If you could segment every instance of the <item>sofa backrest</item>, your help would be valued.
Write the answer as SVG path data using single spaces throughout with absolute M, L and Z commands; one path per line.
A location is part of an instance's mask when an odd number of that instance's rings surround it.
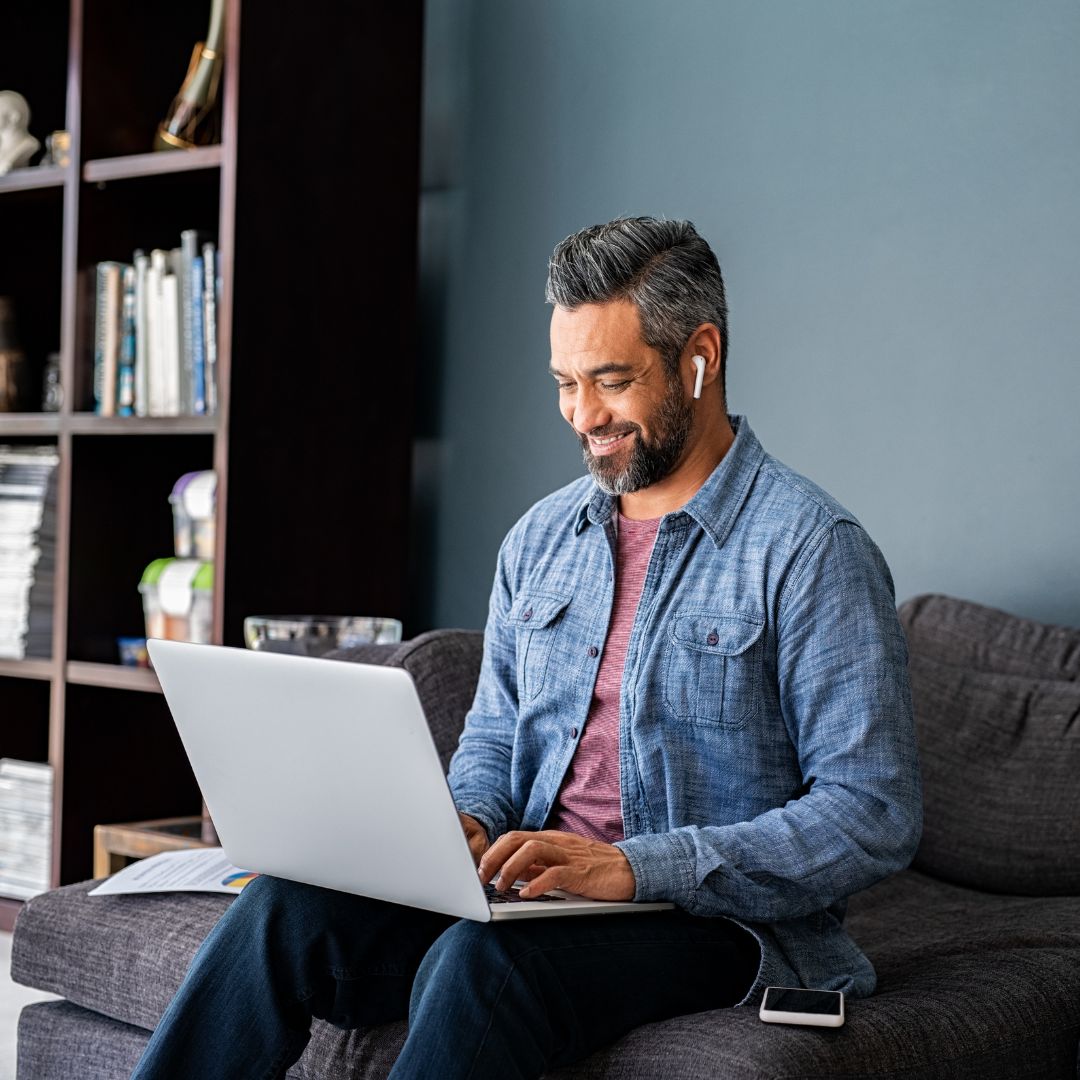
M 472 704 L 482 657 L 483 635 L 480 631 L 441 629 L 428 632 L 396 645 L 374 645 L 358 646 L 329 653 L 326 658 L 403 667 L 413 678 L 444 769 L 456 748 L 466 713 Z
M 935 877 L 987 891 L 1028 895 L 1080 895 L 1080 630 L 1043 624 L 940 594 L 909 599 L 898 609 L 910 649 L 910 670 L 923 778 L 924 830 L 914 866 Z M 444 768 L 451 757 L 476 688 L 484 636 L 478 631 L 436 630 L 397 645 L 363 646 L 330 654 L 334 658 L 402 666 L 414 677 Z
M 986 891 L 1027 895 L 1080 895 L 1080 630 L 1037 623 L 966 601 L 937 595 L 912 598 L 898 609 L 910 649 L 910 673 L 923 779 L 924 830 L 914 867 L 939 878 Z

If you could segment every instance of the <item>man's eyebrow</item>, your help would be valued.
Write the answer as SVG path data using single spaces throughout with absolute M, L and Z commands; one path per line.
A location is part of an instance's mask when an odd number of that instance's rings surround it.
M 609 374 L 620 374 L 632 372 L 636 366 L 629 363 L 609 362 L 589 369 L 585 373 L 588 378 L 595 378 Z M 565 378 L 565 374 L 549 364 L 549 373 L 556 378 Z

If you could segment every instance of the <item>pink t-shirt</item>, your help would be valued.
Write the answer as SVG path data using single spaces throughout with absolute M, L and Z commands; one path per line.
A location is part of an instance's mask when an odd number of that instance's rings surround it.
M 590 708 L 582 735 L 548 820 L 547 827 L 610 843 L 623 838 L 619 768 L 619 703 L 626 653 L 660 519 L 634 521 L 619 515 L 614 602 Z

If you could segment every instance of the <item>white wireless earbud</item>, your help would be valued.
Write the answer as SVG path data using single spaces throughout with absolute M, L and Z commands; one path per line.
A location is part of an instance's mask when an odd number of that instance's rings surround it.
M 696 355 L 692 358 L 692 362 L 695 366 L 697 370 L 693 395 L 694 399 L 699 399 L 701 395 L 706 362 L 703 356 Z

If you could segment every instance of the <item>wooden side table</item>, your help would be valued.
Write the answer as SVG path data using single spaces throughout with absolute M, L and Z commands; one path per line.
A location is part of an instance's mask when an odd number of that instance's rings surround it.
M 132 862 L 161 852 L 214 846 L 203 839 L 203 819 L 199 815 L 120 824 L 96 825 L 94 829 L 94 878 L 106 877 Z

